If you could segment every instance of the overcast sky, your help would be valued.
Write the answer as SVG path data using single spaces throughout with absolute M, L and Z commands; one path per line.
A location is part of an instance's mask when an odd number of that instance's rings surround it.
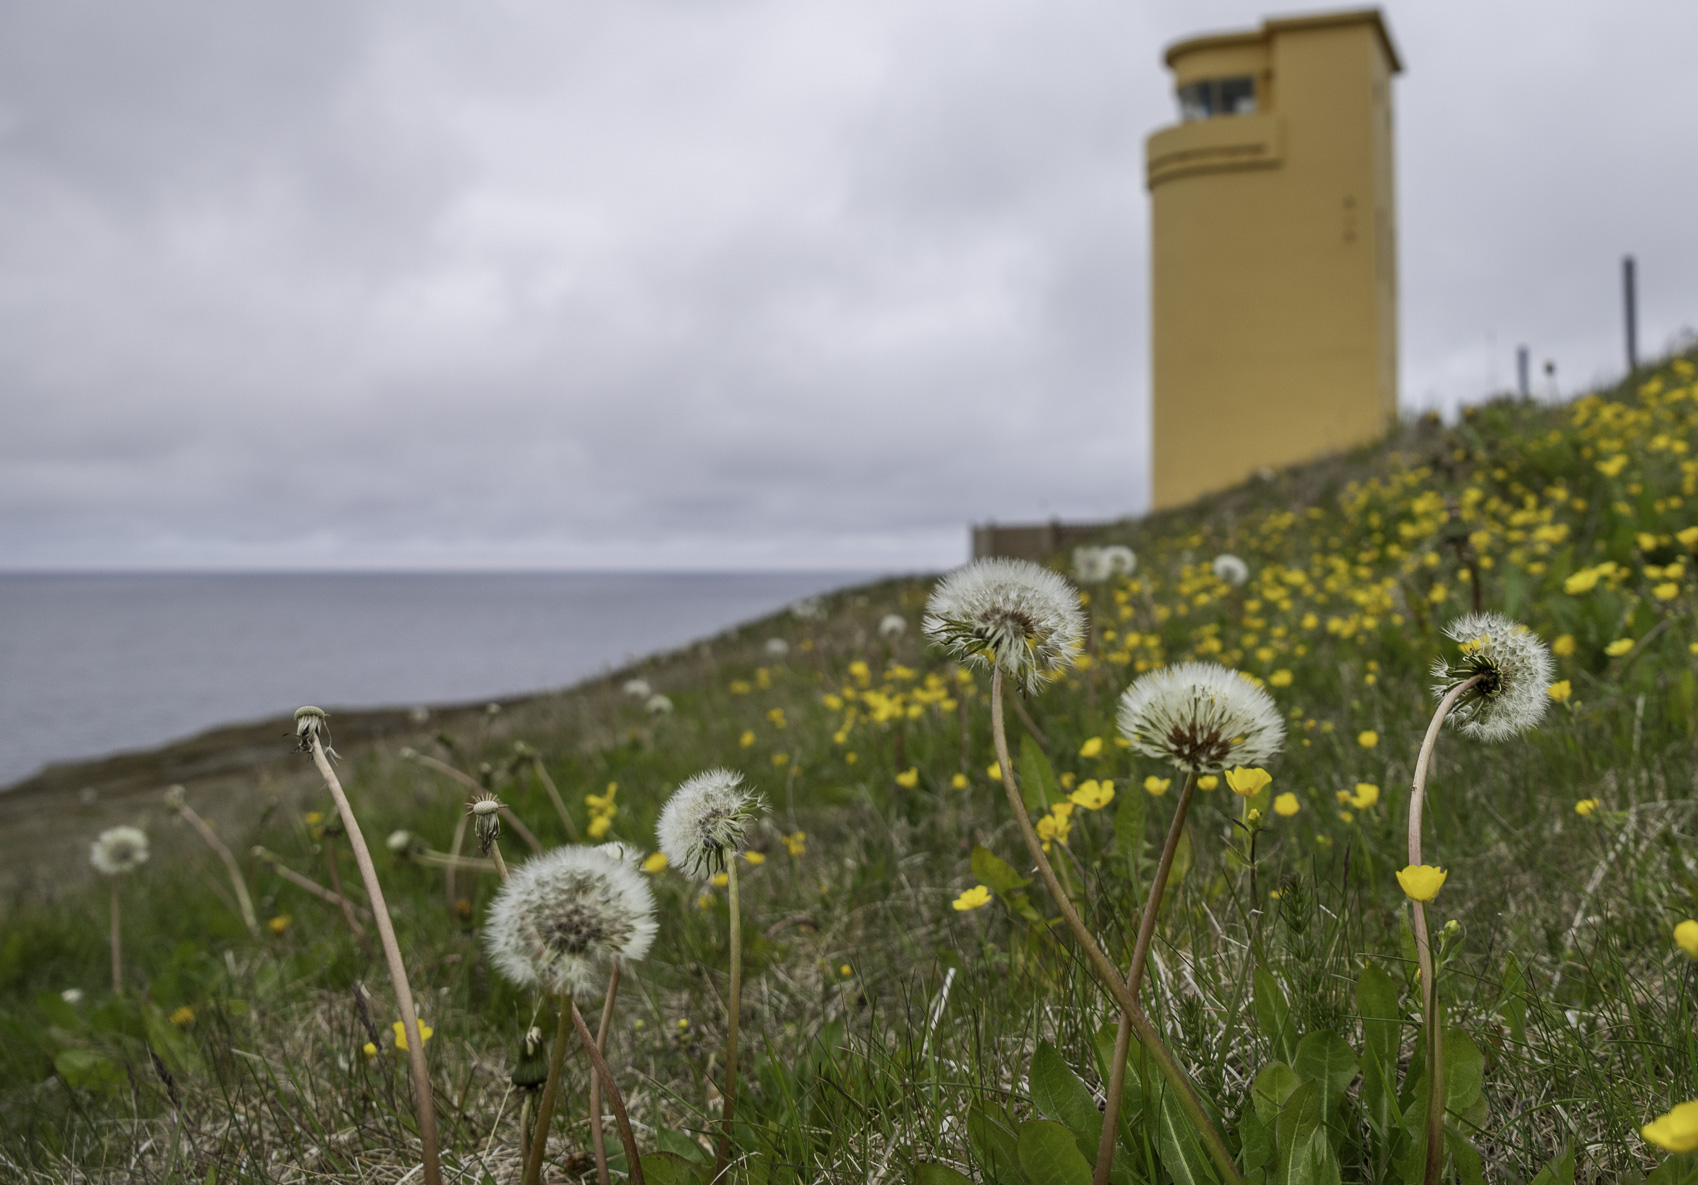
M 960 562 L 970 520 L 1119 515 L 1147 504 L 1148 435 L 1146 135 L 1175 118 L 1162 47 L 1188 34 L 1253 25 L 1270 10 L 1234 0 L 683 0 L 627 3 L 253 0 L 129 4 L 2 0 L 0 41 L 0 566 L 924 568 Z M 1698 321 L 1698 104 L 1692 89 L 1698 6 L 1689 1 L 1421 2 L 1390 4 L 1388 20 L 1409 71 L 1396 83 L 1404 407 L 1453 406 L 1514 382 L 1513 347 L 1526 340 L 1568 388 L 1620 370 L 1619 257 L 1640 258 L 1643 350 L 1661 348 Z

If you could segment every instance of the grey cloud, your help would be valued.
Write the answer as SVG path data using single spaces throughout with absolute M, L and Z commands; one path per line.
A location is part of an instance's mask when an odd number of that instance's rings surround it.
M 1114 514 L 1142 504 L 1148 451 L 1143 136 L 1173 117 L 1159 49 L 1177 36 L 1259 20 L 1249 4 L 878 3 L 827 7 L 730 1 L 598 8 L 516 4 L 15 6 L 0 13 L 0 385 L 10 431 L 0 435 L 0 563 L 916 566 L 954 562 L 971 519 Z M 1694 243 L 1681 52 L 1698 20 L 1673 1 L 1600 16 L 1586 6 L 1395 5 L 1389 17 L 1412 70 L 1400 88 L 1405 403 L 1452 405 L 1508 378 L 1517 340 L 1558 356 L 1568 382 L 1615 365 L 1614 270 L 1621 249 L 1644 257 L 1648 345 L 1692 320 Z

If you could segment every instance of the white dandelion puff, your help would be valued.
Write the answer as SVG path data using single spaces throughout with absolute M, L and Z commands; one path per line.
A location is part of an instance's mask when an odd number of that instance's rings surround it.
M 1192 662 L 1144 674 L 1122 694 L 1118 717 L 1119 728 L 1135 750 L 1189 772 L 1212 772 L 1239 765 L 1259 766 L 1278 754 L 1284 743 L 1284 723 L 1270 694 L 1238 673 L 1218 664 Z
M 1086 584 L 1098 583 L 1109 579 L 1110 575 L 1103 548 L 1095 546 L 1079 546 L 1074 549 L 1072 559 L 1074 579 Z
M 888 641 L 894 641 L 902 637 L 908 629 L 906 618 L 898 614 L 890 613 L 881 618 L 877 627 L 880 637 Z
M 746 829 L 764 805 L 759 796 L 743 787 L 741 774 L 725 769 L 714 769 L 696 775 L 679 786 L 665 806 L 656 825 L 659 845 L 670 865 L 689 875 L 696 876 L 723 871 L 727 859 L 740 851 Z
M 671 713 L 674 709 L 673 701 L 664 694 L 657 693 L 650 696 L 645 703 L 646 710 L 652 715 L 658 716 Z
M 521 864 L 501 888 L 490 908 L 485 933 L 486 947 L 493 963 L 506 978 L 521 986 L 536 986 L 557 994 L 582 995 L 590 992 L 616 959 L 631 963 L 645 957 L 655 935 L 654 900 L 647 881 L 634 867 L 595 848 L 570 846 L 555 849 Z
M 1113 544 L 1102 547 L 1103 561 L 1107 568 L 1109 577 L 1130 576 L 1136 571 L 1137 563 L 1136 555 L 1130 547 L 1120 544 Z
M 1231 553 L 1222 553 L 1214 558 L 1211 564 L 1211 570 L 1216 578 L 1235 587 L 1242 587 L 1248 580 L 1250 574 L 1248 564 L 1241 558 Z
M 623 693 L 632 698 L 646 701 L 654 693 L 650 684 L 644 678 L 632 678 L 625 681 L 622 687 Z
M 923 628 L 926 635 L 959 659 L 988 669 L 994 664 L 1030 693 L 1073 662 L 1083 643 L 1085 625 L 1078 592 L 1062 576 L 1029 561 L 1001 558 L 978 560 L 944 578 L 930 596 Z
M 1453 662 L 1435 658 L 1432 670 L 1435 695 L 1441 698 L 1465 680 L 1476 680 L 1451 709 L 1448 720 L 1465 734 L 1489 741 L 1500 740 L 1526 731 L 1538 725 L 1550 701 L 1547 692 L 1554 673 L 1554 664 L 1546 645 L 1526 626 L 1493 612 L 1459 617 L 1446 628 L 1446 635 L 1459 644 L 1461 655 Z
M 611 841 L 596 845 L 595 850 L 614 862 L 639 866 L 646 857 L 646 853 L 633 845 L 618 841 Z
M 808 622 L 816 622 L 823 621 L 828 614 L 823 600 L 818 597 L 809 597 L 794 603 L 789 610 L 797 620 Z
M 130 872 L 147 862 L 149 855 L 149 842 L 146 833 L 134 826 L 122 825 L 103 830 L 91 846 L 90 858 L 93 866 L 104 875 L 117 876 Z
M 790 648 L 787 640 L 780 637 L 774 637 L 768 639 L 764 645 L 764 650 L 769 657 L 780 658 L 787 656 Z

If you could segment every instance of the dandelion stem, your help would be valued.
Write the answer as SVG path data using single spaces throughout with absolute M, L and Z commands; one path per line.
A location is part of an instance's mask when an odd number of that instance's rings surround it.
M 589 1102 L 592 1142 L 597 1164 L 599 1185 L 611 1185 L 606 1158 L 601 1105 L 601 1077 L 592 1074 L 589 1095 Z M 612 965 L 596 1038 L 596 1048 L 604 1057 L 621 973 L 621 964 L 616 958 Z
M 1428 1073 L 1430 1088 L 1424 1185 L 1438 1185 L 1444 1162 L 1443 1127 L 1445 1094 L 1442 1070 L 1442 1035 L 1439 1026 L 1436 974 L 1424 904 L 1412 900 L 1413 923 L 1421 974 L 1424 1014 L 1428 1030 Z M 1414 866 L 1422 865 L 1422 825 L 1425 788 L 1433 752 L 1445 718 L 1460 698 L 1476 684 L 1480 677 L 1475 676 L 1452 687 L 1440 702 L 1425 734 L 1418 756 L 1412 781 L 1408 833 L 1409 863 Z
M 111 889 L 111 956 L 113 989 L 114 995 L 122 995 L 121 961 L 120 893 L 119 889 L 120 877 L 113 875 Z
M 558 1092 L 566 1046 L 572 1034 L 574 1006 L 570 996 L 559 996 L 559 1011 L 556 1037 L 550 1055 L 549 1073 L 536 1110 L 536 1119 L 524 1168 L 523 1185 L 540 1185 L 542 1162 L 546 1155 L 548 1132 Z
M 575 1003 L 568 1002 L 574 1024 L 594 1067 L 594 1073 L 606 1084 L 609 1103 L 613 1109 L 626 1154 L 630 1185 L 644 1185 L 644 1177 L 633 1133 L 621 1095 L 608 1067 Z
M 738 1079 L 737 1074 L 738 1034 L 740 1015 L 741 951 L 739 895 L 736 861 L 734 856 L 727 864 L 729 915 L 729 978 L 726 1064 L 721 1129 L 716 1151 L 716 1161 L 713 1180 L 717 1181 L 729 1164 Z
M 244 923 L 252 935 L 258 935 L 258 922 L 245 881 L 234 855 L 216 834 L 209 823 L 184 802 L 178 805 L 177 809 L 180 816 L 191 825 L 225 865 L 235 893 Z
M 1226 1185 L 1240 1185 L 1243 1181 L 1229 1150 L 1209 1119 L 1186 1076 L 1127 987 L 1119 972 L 1103 953 L 1062 888 L 1045 854 L 1019 793 L 1009 755 L 1002 710 L 1002 671 L 999 665 L 992 670 L 991 703 L 993 739 L 1003 775 L 1003 785 L 1026 845 L 1049 891 L 1096 974 L 1132 1025 L 1139 1039 L 1173 1089 L 1178 1103 L 1192 1124 Z
M 579 841 L 579 832 L 566 807 L 558 789 L 547 770 L 540 753 L 532 758 L 533 767 L 543 785 L 567 832 L 568 838 L 575 843 Z
M 445 894 L 447 907 L 451 916 L 457 912 L 458 904 L 458 889 L 457 878 L 460 859 L 468 826 L 468 817 L 463 815 L 456 824 L 448 856 L 448 860 L 445 864 Z
M 310 734 L 311 755 L 335 802 L 363 880 L 388 965 L 393 989 L 407 1039 L 416 1114 L 423 1151 L 423 1166 L 426 1185 L 441 1185 L 441 1178 L 433 1097 L 422 1039 L 410 987 L 392 923 L 374 865 L 350 803 L 326 755 L 317 732 Z
M 500 852 L 498 840 L 490 840 L 490 855 L 501 880 L 505 884 L 509 879 L 509 873 L 505 862 Z
M 1138 994 L 1164 892 L 1196 787 L 1196 771 L 1188 772 L 1146 902 L 1126 980 L 1127 991 L 1135 1000 Z M 1105 1103 L 1103 1128 L 1093 1178 L 1093 1185 L 1107 1185 L 1116 1145 L 1118 1117 L 1131 1039 L 1131 1019 L 1123 1012 L 1118 1025 Z

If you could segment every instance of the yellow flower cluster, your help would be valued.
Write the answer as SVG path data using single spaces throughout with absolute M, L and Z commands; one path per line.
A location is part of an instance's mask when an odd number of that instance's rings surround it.
M 605 838 L 619 809 L 615 800 L 618 788 L 617 782 L 609 782 L 605 793 L 601 795 L 587 794 L 583 800 L 590 810 L 591 818 L 588 828 L 588 837 L 598 840 Z

